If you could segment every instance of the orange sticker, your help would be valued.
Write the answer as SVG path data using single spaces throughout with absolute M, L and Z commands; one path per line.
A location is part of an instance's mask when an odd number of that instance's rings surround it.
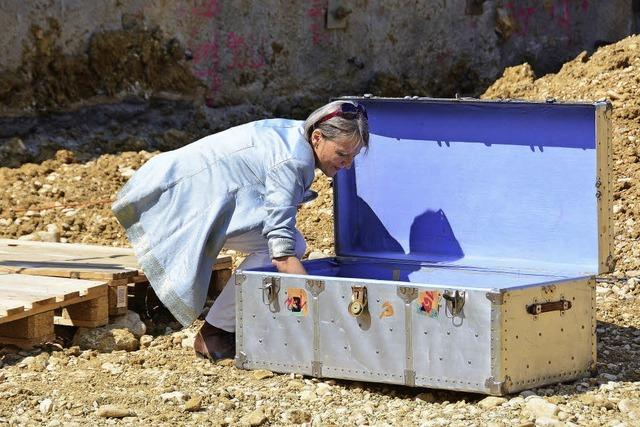
M 387 301 L 385 301 L 382 305 L 382 309 L 383 309 L 379 316 L 380 319 L 387 317 L 390 317 L 394 315 L 394 311 L 393 307 L 391 303 Z
M 286 309 L 292 314 L 296 316 L 307 316 L 308 312 L 307 295 L 305 290 L 301 288 L 288 288 L 286 291 L 287 296 L 284 302 Z
M 417 304 L 417 312 L 423 315 L 434 318 L 438 316 L 440 299 L 441 299 L 441 293 L 437 291 L 425 291 L 419 293 Z

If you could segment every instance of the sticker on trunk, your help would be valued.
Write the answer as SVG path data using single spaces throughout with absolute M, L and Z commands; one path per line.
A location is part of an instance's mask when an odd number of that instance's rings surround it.
M 438 317 L 439 310 L 441 297 L 441 292 L 435 291 L 425 291 L 419 293 L 417 303 L 417 310 L 418 314 L 424 315 L 428 317 L 434 318 Z
M 388 317 L 392 317 L 394 315 L 394 311 L 393 307 L 391 303 L 387 301 L 385 301 L 382 305 L 382 310 L 379 316 L 380 320 L 381 319 Z
M 289 312 L 293 315 L 298 316 L 307 316 L 308 312 L 307 295 L 305 290 L 301 288 L 288 288 L 285 293 L 287 295 L 284 302 L 284 305 Z

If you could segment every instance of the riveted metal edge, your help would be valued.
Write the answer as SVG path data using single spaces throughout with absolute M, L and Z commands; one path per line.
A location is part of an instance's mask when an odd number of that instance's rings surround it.
M 485 384 L 484 384 L 489 393 L 488 394 L 501 396 L 507 393 L 507 381 L 497 381 L 494 377 L 490 377 L 486 379 Z
M 485 296 L 493 304 L 501 305 L 503 304 L 505 299 L 504 296 L 505 294 L 502 292 L 487 292 Z
M 397 295 L 402 299 L 405 304 L 409 304 L 415 299 L 418 297 L 418 288 L 414 287 L 411 287 L 399 286 L 396 291 Z
M 311 363 L 312 376 L 317 377 L 322 377 L 322 365 L 320 347 L 320 318 L 319 295 L 325 290 L 325 282 L 320 280 L 306 280 L 305 287 L 312 295 L 311 302 L 311 307 L 313 314 L 313 359 Z
M 591 314 L 590 319 L 591 323 L 590 327 L 592 344 L 591 345 L 591 364 L 589 368 L 591 375 L 596 376 L 598 371 L 597 368 L 597 335 L 596 330 L 597 326 L 596 309 L 596 280 L 594 276 L 593 278 L 588 281 L 589 286 L 591 295 L 590 294 L 591 308 Z
M 405 335 L 405 364 L 404 377 L 405 385 L 410 386 L 415 386 L 415 382 L 416 376 L 414 366 L 413 355 L 412 332 L 412 318 L 411 305 L 412 301 L 418 297 L 418 288 L 412 287 L 403 287 L 401 286 L 397 288 L 396 292 L 398 296 L 404 303 Z
M 416 382 L 416 374 L 414 370 L 405 370 L 404 373 L 404 384 L 408 386 L 414 387 Z
M 321 280 L 306 280 L 305 287 L 314 297 L 316 297 L 325 290 L 325 282 Z
M 235 360 L 234 358 L 236 368 L 240 369 L 244 369 L 248 359 L 246 353 L 242 352 L 238 352 L 235 357 Z
M 315 360 L 317 361 L 312 361 L 312 376 L 317 377 L 322 377 L 322 363 L 323 362 Z
M 235 285 L 238 286 L 242 285 L 246 280 L 247 278 L 245 274 L 240 273 L 236 272 L 235 275 Z
M 595 118 L 596 142 L 597 172 L 596 185 L 597 193 L 601 196 L 597 198 L 598 218 L 598 230 L 599 234 L 598 247 L 599 274 L 613 271 L 615 267 L 613 232 L 613 215 L 612 211 L 613 199 L 613 193 L 611 184 L 612 176 L 611 168 L 612 162 L 612 137 L 610 120 L 612 107 L 610 103 L 600 103 L 596 105 Z
M 246 353 L 243 352 L 244 348 L 243 335 L 243 286 L 238 285 L 239 276 L 242 276 L 240 283 L 244 282 L 246 279 L 246 275 L 236 273 L 235 303 L 236 311 L 236 366 L 239 368 L 243 368 L 247 358 Z M 241 360 L 241 366 L 239 364 Z
M 491 377 L 485 383 L 491 394 L 496 394 L 502 389 L 502 381 L 499 379 L 504 377 L 502 360 L 503 356 L 502 329 L 502 321 L 503 305 L 506 301 L 506 293 L 498 292 L 490 292 L 485 295 L 491 301 L 490 326 L 491 324 L 490 337 L 490 354 L 491 368 L 490 366 Z

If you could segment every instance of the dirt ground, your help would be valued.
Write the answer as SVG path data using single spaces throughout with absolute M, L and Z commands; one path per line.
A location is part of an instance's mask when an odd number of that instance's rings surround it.
M 204 425 L 285 425 L 309 423 L 316 425 L 539 426 L 585 425 L 592 426 L 635 426 L 640 412 L 640 209 L 638 199 L 640 172 L 640 37 L 631 37 L 600 49 L 589 57 L 585 52 L 563 66 L 558 73 L 537 78 L 528 64 L 512 67 L 484 93 L 483 98 L 508 98 L 574 100 L 610 99 L 613 104 L 613 171 L 616 271 L 599 280 L 597 290 L 598 376 L 580 381 L 540 388 L 500 399 L 462 393 L 306 378 L 294 375 L 275 375 L 265 371 L 248 372 L 236 370 L 227 360 L 214 364 L 194 358 L 189 344 L 195 327 L 180 331 L 168 329 L 145 340 L 139 351 L 102 353 L 70 347 L 47 347 L 26 353 L 7 346 L 0 350 L 0 424 L 21 425 Z M 53 159 L 0 170 L 0 237 L 13 238 L 29 235 L 33 238 L 117 246 L 128 246 L 124 232 L 108 209 L 112 199 L 133 172 L 157 152 L 138 151 L 94 156 L 79 151 L 59 151 Z M 321 196 L 299 212 L 298 224 L 308 241 L 308 255 L 330 254 L 333 250 L 332 204 L 329 180 L 318 175 L 314 186 Z M 118 418 L 103 416 L 106 405 L 118 405 Z M 232 254 L 237 264 L 241 254 Z

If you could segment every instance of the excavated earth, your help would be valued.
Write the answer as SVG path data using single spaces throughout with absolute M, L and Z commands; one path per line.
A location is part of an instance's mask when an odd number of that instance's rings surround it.
M 296 424 L 331 425 L 518 426 L 637 426 L 640 415 L 640 220 L 640 122 L 640 37 L 631 37 L 600 49 L 590 56 L 583 52 L 556 73 L 537 78 L 528 64 L 509 68 L 482 98 L 506 98 L 576 100 L 609 99 L 613 105 L 613 177 L 616 271 L 599 279 L 597 293 L 598 375 L 583 380 L 534 389 L 504 398 L 489 398 L 473 394 L 318 379 L 260 371 L 251 372 L 234 369 L 230 360 L 212 363 L 194 358 L 191 347 L 195 326 L 180 331 L 172 321 L 153 329 L 154 335 L 141 338 L 139 350 L 104 352 L 70 346 L 68 339 L 28 352 L 5 346 L 0 351 L 0 424 L 65 426 L 80 425 L 287 425 Z M 136 151 L 99 155 L 78 150 L 60 150 L 52 158 L 38 163 L 0 169 L 0 237 L 42 239 L 117 246 L 128 246 L 125 234 L 108 209 L 112 199 L 134 171 L 158 152 Z M 329 179 L 318 176 L 314 185 L 321 194 L 317 200 L 301 209 L 297 222 L 308 240 L 308 255 L 319 256 L 333 253 L 332 208 Z M 242 254 L 230 252 L 237 264 Z

